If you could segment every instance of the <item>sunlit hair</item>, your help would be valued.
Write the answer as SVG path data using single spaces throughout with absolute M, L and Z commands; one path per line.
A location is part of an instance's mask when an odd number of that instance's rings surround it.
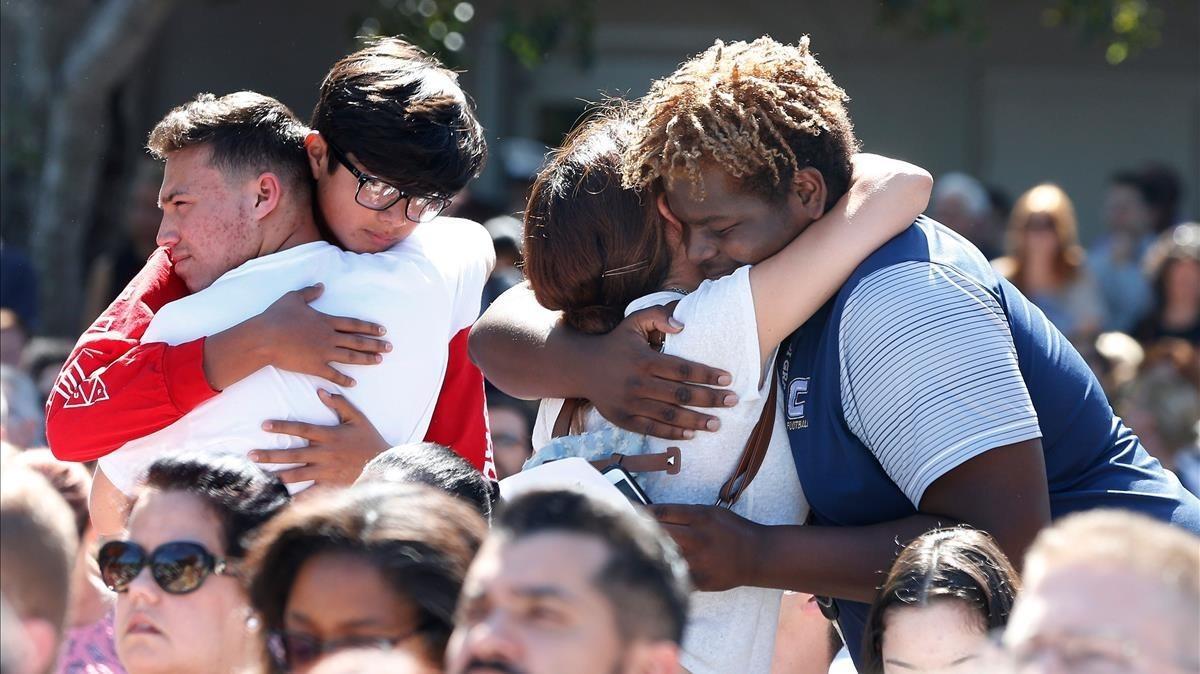
M 702 197 L 701 165 L 705 162 L 718 164 L 753 193 L 780 199 L 790 188 L 795 172 L 808 166 L 821 172 L 827 187 L 827 207 L 847 191 L 851 173 L 851 158 L 858 146 L 845 105 L 847 97 L 811 53 L 807 35 L 794 45 L 784 45 L 765 36 L 752 42 L 717 43 L 681 65 L 675 73 L 654 83 L 642 102 L 640 136 L 624 155 L 624 179 L 629 186 L 645 186 L 662 177 L 671 186 L 681 177 L 691 182 L 694 193 Z
M 968 607 L 976 620 L 973 626 L 981 633 L 999 628 L 1006 624 L 1019 588 L 1019 579 L 1011 563 L 992 538 L 982 531 L 960 527 L 930 531 L 908 544 L 897 557 L 870 611 L 862 643 L 865 674 L 883 672 L 882 647 L 889 611 L 896 607 L 925 607 L 940 601 L 958 601 Z
M 1057 244 L 1054 260 L 1054 272 L 1059 283 L 1068 283 L 1075 280 L 1084 267 L 1085 252 L 1079 242 L 1076 213 L 1071 198 L 1056 184 L 1045 183 L 1036 186 L 1023 194 L 1016 202 L 1011 212 L 1007 234 L 1007 243 L 1012 266 L 1009 277 L 1018 288 L 1022 288 L 1029 256 L 1027 235 L 1030 224 L 1041 219 L 1049 220 L 1056 235 Z

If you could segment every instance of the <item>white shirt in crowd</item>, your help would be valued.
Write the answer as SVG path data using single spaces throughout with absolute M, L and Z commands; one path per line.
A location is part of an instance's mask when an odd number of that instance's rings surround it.
M 320 312 L 371 321 L 383 325 L 392 348 L 377 365 L 334 365 L 357 382 L 344 390 L 323 379 L 267 367 L 234 384 L 166 428 L 129 443 L 99 460 L 100 467 L 115 486 L 128 495 L 154 459 L 169 453 L 191 451 L 246 453 L 255 449 L 287 449 L 305 445 L 301 438 L 262 431 L 261 423 L 274 419 L 333 425 L 339 420 L 316 396 L 319 388 L 346 395 L 392 446 L 424 439 L 446 370 L 450 339 L 477 318 L 481 291 L 494 263 L 494 250 L 485 229 L 472 221 L 443 217 L 418 227 L 408 239 L 379 254 L 355 254 L 320 240 L 249 261 L 218 278 L 209 288 L 165 305 L 152 319 L 142 341 L 178 344 L 220 332 L 264 311 L 285 293 L 321 282 L 325 292 L 311 305 Z M 295 491 L 308 486 L 307 482 L 290 485 Z
M 747 266 L 729 276 L 704 283 L 687 297 L 675 292 L 657 292 L 631 303 L 626 313 L 679 300 L 673 315 L 686 326 L 682 333 L 667 336 L 663 352 L 726 370 L 732 374 L 731 390 L 738 394 L 739 404 L 734 408 L 702 410 L 720 419 L 719 432 L 700 432 L 691 441 L 672 441 L 650 438 L 650 452 L 664 452 L 671 446 L 681 447 L 680 471 L 677 475 L 645 474 L 639 480 L 653 503 L 714 505 L 722 485 L 735 470 L 750 433 L 758 421 L 770 387 L 778 384 L 769 366 L 764 380 L 754 305 Z M 693 592 L 681 663 L 693 674 L 764 673 L 770 672 L 782 590 L 742 587 L 725 592 Z M 758 474 L 733 508 L 734 512 L 755 522 L 771 525 L 802 524 L 809 510 L 797 476 L 782 412 L 777 413 L 769 447 Z M 535 449 L 548 443 L 563 400 L 543 400 L 533 432 Z M 594 431 L 610 423 L 589 406 L 583 425 L 585 431 Z

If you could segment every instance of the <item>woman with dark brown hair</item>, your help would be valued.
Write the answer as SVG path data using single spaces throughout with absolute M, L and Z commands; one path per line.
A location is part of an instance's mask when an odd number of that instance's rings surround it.
M 912 223 L 927 203 L 931 185 L 929 175 L 918 167 L 880 157 L 858 156 L 852 185 L 845 196 L 835 195 L 812 167 L 797 171 L 769 208 L 814 220 L 793 243 L 762 263 L 729 270 L 729 274 L 710 282 L 688 256 L 689 231 L 652 192 L 628 189 L 621 183 L 621 155 L 634 131 L 634 122 L 620 110 L 608 112 L 573 135 L 540 174 L 533 187 L 526 214 L 525 269 L 529 285 L 542 307 L 562 311 L 563 322 L 586 333 L 610 332 L 628 312 L 675 302 L 674 319 L 688 327 L 678 334 L 646 337 L 661 344 L 662 352 L 731 372 L 730 390 L 737 404 L 714 412 L 716 423 L 707 432 L 676 443 L 619 430 L 584 401 L 543 400 L 532 438 L 536 452 L 527 467 L 572 455 L 596 461 L 621 454 L 638 460 L 621 459 L 652 503 L 720 504 L 753 521 L 765 524 L 801 524 L 808 510 L 789 447 L 782 413 L 777 416 L 772 368 L 778 343 L 821 307 L 868 254 Z M 725 591 L 694 593 L 683 649 L 682 662 L 689 672 L 769 672 L 782 591 L 774 589 L 741 587 Z M 737 470 L 753 436 L 765 438 L 760 468 L 752 474 Z M 755 195 L 718 196 L 719 185 L 704 186 L 714 199 L 757 199 Z M 711 225 L 731 230 L 742 225 L 730 222 Z M 745 489 L 732 497 L 733 483 Z
M 1085 267 L 1085 251 L 1079 243 L 1075 210 L 1070 197 L 1057 185 L 1045 183 L 1028 190 L 1017 201 L 1012 210 L 1007 232 L 1008 256 L 994 260 L 994 267 L 1045 313 L 1052 323 L 1073 342 L 1084 343 L 1097 335 L 1106 317 L 1100 290 Z
M 430 672 L 441 671 L 443 653 L 453 627 L 453 614 L 463 578 L 487 530 L 483 518 L 466 503 L 433 489 L 417 485 L 360 485 L 347 490 L 320 494 L 298 503 L 263 529 L 253 546 L 247 562 L 250 601 L 262 619 L 268 672 L 306 672 L 328 654 L 349 649 L 403 650 L 420 660 Z
M 1001 628 L 1006 624 L 1019 588 L 1018 575 L 1008 559 L 987 533 L 966 528 L 932 530 L 907 545 L 895 561 L 871 610 L 864 635 L 863 674 L 885 674 L 914 671 L 953 671 L 961 665 L 964 671 L 974 671 L 985 651 L 989 632 Z

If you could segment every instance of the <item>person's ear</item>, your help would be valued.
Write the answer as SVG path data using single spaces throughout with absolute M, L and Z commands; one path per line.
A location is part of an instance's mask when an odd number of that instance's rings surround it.
M 311 172 L 314 180 L 318 180 L 328 172 L 327 163 L 329 161 L 328 146 L 324 139 L 318 131 L 312 130 L 306 136 L 304 144 Z
M 663 217 L 668 240 L 672 245 L 683 245 L 685 226 L 671 210 L 665 194 L 661 193 L 656 197 L 656 206 L 659 213 Z
M 794 173 L 791 195 L 802 212 L 811 219 L 816 220 L 824 214 L 827 195 L 827 190 L 822 174 L 813 167 L 804 167 Z
M 252 206 L 251 215 L 256 220 L 262 220 L 273 212 L 278 206 L 282 198 L 282 184 L 276 173 L 266 172 L 261 174 L 251 183 L 252 195 Z

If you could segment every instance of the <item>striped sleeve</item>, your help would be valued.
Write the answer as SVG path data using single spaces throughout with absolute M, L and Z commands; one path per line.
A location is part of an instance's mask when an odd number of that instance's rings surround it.
M 885 268 L 863 279 L 847 301 L 839 327 L 840 371 L 843 413 L 851 430 L 874 454 L 885 471 L 916 507 L 929 485 L 954 468 L 992 448 L 1041 437 L 1037 416 L 1018 366 L 1017 355 L 1006 316 L 993 294 L 950 267 L 912 260 Z

